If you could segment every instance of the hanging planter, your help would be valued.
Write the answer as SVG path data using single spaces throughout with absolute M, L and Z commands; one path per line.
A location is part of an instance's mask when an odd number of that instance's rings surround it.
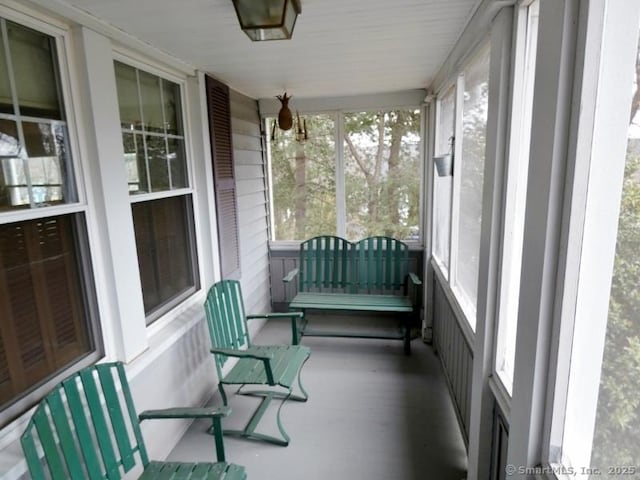
M 455 137 L 453 136 L 449 138 L 449 143 L 450 149 L 448 153 L 434 157 L 434 160 L 438 176 L 442 177 L 449 176 L 453 175 L 453 156 L 455 141 Z
M 438 176 L 442 177 L 447 176 L 451 176 L 453 171 L 453 155 L 450 153 L 448 153 L 440 156 L 434 157 L 434 160 Z

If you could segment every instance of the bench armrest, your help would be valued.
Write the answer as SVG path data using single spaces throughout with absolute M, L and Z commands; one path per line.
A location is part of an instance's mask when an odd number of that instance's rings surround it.
M 200 407 L 202 408 L 182 407 L 154 410 L 147 410 L 140 413 L 139 418 L 140 421 L 151 419 L 187 419 L 210 418 L 212 421 L 212 428 L 215 440 L 216 455 L 218 462 L 225 462 L 225 456 L 224 445 L 223 440 L 222 417 L 226 417 L 231 411 L 231 407 L 226 406 L 220 407 Z
M 299 272 L 299 268 L 296 268 L 287 273 L 287 275 L 283 278 L 283 282 L 288 283 L 292 281 L 297 275 Z
M 291 318 L 295 317 L 300 319 L 304 317 L 302 312 L 274 312 L 276 313 L 256 314 L 251 314 L 246 317 L 248 320 L 260 318 L 264 318 L 268 319 L 273 318 Z
M 418 276 L 415 273 L 409 272 L 408 275 L 409 280 L 412 284 L 417 285 L 422 285 L 422 283 Z

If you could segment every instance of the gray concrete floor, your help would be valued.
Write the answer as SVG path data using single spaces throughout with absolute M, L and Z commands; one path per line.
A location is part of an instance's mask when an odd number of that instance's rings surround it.
M 235 437 L 225 437 L 226 460 L 246 466 L 249 480 L 314 480 L 318 479 L 395 480 L 462 480 L 466 471 L 466 452 L 438 358 L 430 347 L 418 339 L 412 341 L 412 357 L 404 356 L 401 341 L 305 337 L 302 343 L 312 348 L 311 357 L 303 369 L 302 382 L 309 394 L 308 403 L 288 401 L 282 409 L 282 421 L 291 438 L 290 446 L 282 447 Z M 196 421 L 168 458 L 185 461 L 213 461 L 213 438 L 206 433 L 207 423 Z M 254 397 L 233 395 L 235 389 L 227 388 L 233 413 L 224 422 L 226 428 L 242 428 L 260 400 Z M 273 320 L 267 325 L 253 341 L 264 344 L 289 342 L 290 334 L 287 321 Z M 347 323 L 355 330 L 363 325 L 363 318 L 338 319 L 334 317 L 319 317 L 311 320 L 316 324 Z M 263 419 L 259 430 L 269 433 L 276 433 L 275 416 L 278 404 L 274 402 Z M 216 395 L 210 403 L 221 404 L 221 398 Z

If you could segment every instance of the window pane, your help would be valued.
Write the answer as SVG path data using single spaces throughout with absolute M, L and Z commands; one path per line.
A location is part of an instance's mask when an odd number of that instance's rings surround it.
M 148 193 L 150 189 L 148 184 L 146 163 L 144 153 L 144 146 L 141 134 L 133 133 L 123 133 L 123 142 L 125 161 L 127 173 L 129 189 L 130 193 Z
M 513 121 L 513 127 L 517 137 L 511 140 L 516 144 L 511 150 L 508 170 L 507 195 L 505 214 L 505 233 L 503 251 L 502 273 L 496 354 L 496 372 L 508 392 L 512 393 L 520 286 L 527 180 L 528 174 L 530 139 L 532 120 L 533 94 L 538 24 L 539 1 L 535 0 L 527 9 L 527 31 L 525 45 L 519 52 L 524 55 L 520 101 L 520 114 Z
M 169 168 L 165 138 L 162 136 L 157 136 L 145 135 L 146 150 L 151 186 L 151 190 L 155 192 L 160 191 L 170 190 L 169 172 Z
M 464 93 L 461 159 L 456 159 L 456 174 L 460 176 L 457 256 L 455 282 L 458 291 L 462 293 L 474 314 L 468 317 L 475 329 L 475 312 L 477 297 L 481 223 L 485 143 L 488 103 L 489 51 L 486 50 L 464 70 Z
M 19 147 L 18 126 L 16 122 L 0 120 L 0 152 L 8 152 L 0 156 L 0 211 L 13 209 L 42 207 L 53 204 L 73 202 L 77 199 L 70 181 L 70 160 L 68 156 L 68 142 L 66 126 L 60 123 L 43 123 L 23 122 L 22 126 L 25 144 L 24 148 Z
M 121 125 L 123 129 L 142 129 L 141 112 L 137 84 L 136 70 L 134 68 L 119 62 L 114 62 L 115 69 L 119 108 Z
M 193 226 L 192 200 L 190 195 L 186 195 L 136 203 L 132 204 L 132 208 L 144 304 L 148 323 L 150 323 L 162 313 L 182 299 L 184 295 L 193 291 L 198 287 Z
M 179 135 L 183 131 L 180 107 L 180 85 L 115 61 L 115 68 L 125 155 L 124 161 L 127 167 L 130 194 L 159 192 L 188 187 L 188 180 L 184 138 Z M 144 124 L 141 120 L 140 109 L 142 109 Z M 142 135 L 128 132 L 140 131 Z
M 9 80 L 9 70 L 7 61 L 6 48 L 2 35 L 0 35 L 0 113 L 14 114 L 13 102 Z
M 166 132 L 173 135 L 182 135 L 181 101 L 180 100 L 180 87 L 175 83 L 162 79 L 163 97 L 163 103 Z
M 164 125 L 162 107 L 162 101 L 160 91 L 160 78 L 145 72 L 139 70 L 139 78 L 145 131 L 152 132 L 164 132 Z
M 419 240 L 420 140 L 420 109 L 377 112 L 349 113 L 344 115 L 345 182 L 347 215 L 346 238 L 352 241 L 371 235 L 386 235 L 402 240 Z
M 303 143 L 297 142 L 294 137 L 294 129 L 284 132 L 273 128 L 275 120 L 269 119 L 267 123 L 268 131 L 276 133 L 276 140 L 269 143 L 269 153 L 273 201 L 273 223 L 275 240 L 303 240 L 320 234 L 336 234 L 335 145 L 335 120 L 329 115 L 308 115 L 303 118 L 306 123 L 309 139 Z
M 627 465 L 640 466 L 640 390 L 640 258 L 640 162 L 640 116 L 637 105 L 634 101 L 628 135 L 628 143 L 616 247 L 616 252 L 611 290 L 604 352 L 596 417 L 595 433 L 593 442 L 592 465 L 604 468 L 614 465 Z M 636 97 L 640 90 L 639 77 L 635 77 L 633 87 Z M 636 64 L 640 66 L 640 54 L 639 50 Z
M 184 150 L 184 140 L 170 137 L 167 141 L 168 147 L 168 159 L 170 167 L 171 183 L 173 189 L 188 187 L 187 176 L 187 168 Z
M 48 36 L 11 22 L 5 22 L 8 32 L 10 56 L 14 74 L 20 110 L 20 115 L 62 120 L 61 100 L 57 75 L 57 62 L 55 58 L 54 39 Z
M 450 241 L 452 176 L 440 176 L 436 173 L 434 177 L 434 188 L 433 251 L 434 255 L 444 267 L 446 275 L 449 265 Z M 439 100 L 438 122 L 436 128 L 436 135 L 435 156 L 452 153 L 455 124 L 455 87 L 453 87 Z
M 67 215 L 0 225 L 0 404 L 4 405 L 29 391 L 34 386 L 95 349 L 95 343 L 89 323 L 90 316 L 88 296 L 93 296 L 90 273 L 85 272 L 81 260 L 81 246 L 84 242 L 84 224 L 79 216 Z

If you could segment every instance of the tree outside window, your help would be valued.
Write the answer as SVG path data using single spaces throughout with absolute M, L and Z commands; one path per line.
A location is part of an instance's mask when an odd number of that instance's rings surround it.
M 336 147 L 336 117 L 328 114 L 304 115 L 310 137 L 304 142 L 295 141 L 295 131 L 282 132 L 273 126 L 274 119 L 267 119 L 267 131 L 276 132 L 269 145 L 271 176 L 273 239 L 299 241 L 318 235 L 341 235 L 353 241 L 372 235 L 385 235 L 404 240 L 420 240 L 420 216 L 419 207 L 421 171 L 421 111 L 416 108 L 373 111 L 342 114 L 343 126 L 342 149 Z

